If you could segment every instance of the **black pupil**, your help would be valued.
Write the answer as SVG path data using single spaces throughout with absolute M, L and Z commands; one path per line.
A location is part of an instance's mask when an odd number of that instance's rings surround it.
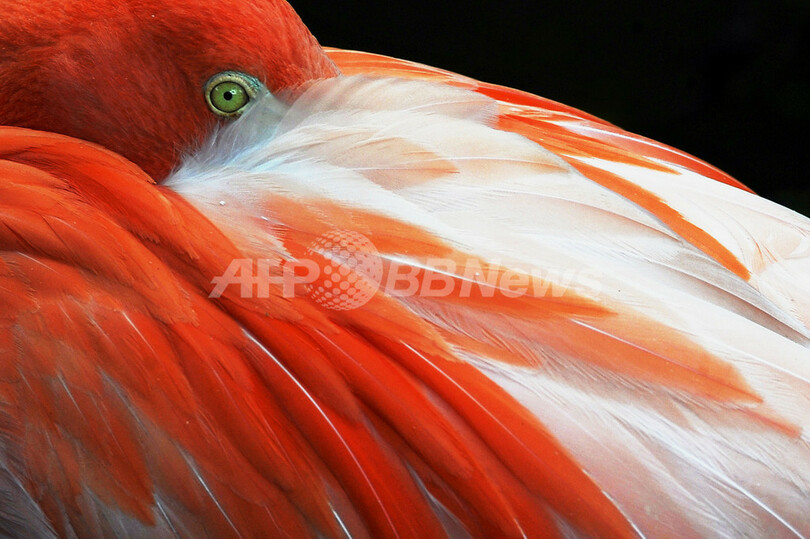
M 232 91 L 227 91 L 223 94 L 223 98 L 227 101 L 229 101 L 233 99 L 234 97 L 234 92 Z

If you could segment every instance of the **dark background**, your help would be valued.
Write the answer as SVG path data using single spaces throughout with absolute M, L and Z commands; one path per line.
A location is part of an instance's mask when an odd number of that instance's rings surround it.
M 600 2 L 525 0 L 428 2 L 392 0 L 348 0 L 332 3 L 321 0 L 290 0 L 321 44 L 385 54 L 441 67 L 483 80 L 515 87 L 572 105 L 633 131 L 680 148 L 724 170 L 763 195 L 810 216 L 810 135 L 810 0 L 742 1 L 712 0 L 679 0 L 665 5 L 647 0 L 623 0 Z

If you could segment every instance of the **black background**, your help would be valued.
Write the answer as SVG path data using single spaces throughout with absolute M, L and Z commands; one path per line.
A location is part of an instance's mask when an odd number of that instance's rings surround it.
M 742 1 L 712 0 L 680 0 L 666 4 L 649 1 L 623 0 L 603 2 L 518 1 L 514 0 L 434 3 L 393 0 L 351 0 L 331 3 L 320 0 L 290 0 L 295 8 L 322 44 L 385 54 L 441 67 L 483 80 L 522 89 L 583 109 L 624 128 L 680 148 L 724 170 L 763 195 L 810 216 L 810 175 L 808 171 L 810 108 L 810 0 Z

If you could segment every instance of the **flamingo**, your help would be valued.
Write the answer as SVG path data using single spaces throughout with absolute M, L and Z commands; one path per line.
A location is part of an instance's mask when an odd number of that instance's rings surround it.
M 203 3 L 190 0 L 25 0 L 5 3 L 0 24 L 0 397 L 0 532 L 14 537 L 799 537 L 810 536 L 810 286 L 810 220 L 758 196 L 723 172 L 691 156 L 556 102 L 427 66 L 368 53 L 322 48 L 286 2 Z

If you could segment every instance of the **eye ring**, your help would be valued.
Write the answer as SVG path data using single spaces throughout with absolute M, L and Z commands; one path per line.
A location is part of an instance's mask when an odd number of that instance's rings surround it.
M 224 71 L 213 76 L 205 83 L 204 92 L 206 102 L 210 110 L 216 115 L 227 118 L 237 117 L 243 113 L 250 102 L 258 97 L 263 86 L 254 76 L 235 71 Z

